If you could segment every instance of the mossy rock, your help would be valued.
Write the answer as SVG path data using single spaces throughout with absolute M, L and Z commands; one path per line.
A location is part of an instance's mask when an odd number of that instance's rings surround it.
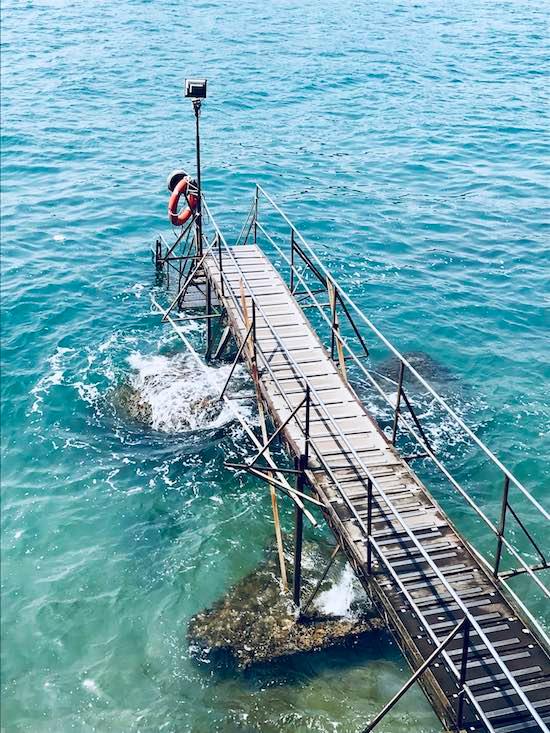
M 257 664 L 270 662 L 293 654 L 317 651 L 339 645 L 356 643 L 363 635 L 383 628 L 383 622 L 374 616 L 364 593 L 359 591 L 357 601 L 344 616 L 329 615 L 313 603 L 308 609 L 308 617 L 298 618 L 289 592 L 283 592 L 277 574 L 276 554 L 270 553 L 266 560 L 229 590 L 226 595 L 209 608 L 197 614 L 191 619 L 188 629 L 190 648 L 197 658 L 210 661 L 228 662 L 243 670 Z M 328 561 L 329 552 L 311 543 L 306 543 L 304 550 L 304 578 L 302 598 L 307 600 Z M 341 560 L 321 586 L 320 593 L 330 589 L 343 571 L 343 564 Z

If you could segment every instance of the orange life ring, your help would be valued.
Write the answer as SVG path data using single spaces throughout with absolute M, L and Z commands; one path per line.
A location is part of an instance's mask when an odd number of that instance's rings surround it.
M 187 176 L 180 180 L 174 188 L 169 199 L 168 209 L 168 213 L 170 221 L 174 226 L 183 226 L 191 217 L 196 208 L 198 201 L 198 196 L 193 193 L 187 194 L 191 182 L 189 177 Z M 178 215 L 177 210 L 181 195 L 186 195 L 188 206 Z

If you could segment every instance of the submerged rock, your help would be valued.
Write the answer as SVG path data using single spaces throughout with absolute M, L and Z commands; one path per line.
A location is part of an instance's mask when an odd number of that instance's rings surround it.
M 290 594 L 282 592 L 278 578 L 276 558 L 271 554 L 266 561 L 231 588 L 228 593 L 210 608 L 194 616 L 189 624 L 188 637 L 192 650 L 199 659 L 214 661 L 227 661 L 243 670 L 255 664 L 270 662 L 292 654 L 315 651 L 343 644 L 353 644 L 363 635 L 383 627 L 383 621 L 373 616 L 363 591 L 355 589 L 349 594 L 355 580 L 348 566 L 344 568 L 341 561 L 321 586 L 315 602 L 308 608 L 306 618 L 297 619 Z M 313 590 L 328 560 L 328 554 L 316 546 L 307 545 L 304 557 L 302 598 L 306 601 Z M 332 596 L 341 602 L 344 594 L 346 602 L 332 614 L 330 606 L 323 601 Z
M 215 423 L 223 408 L 219 401 L 211 397 L 198 397 L 177 403 L 165 405 L 154 399 L 150 389 L 143 390 L 125 381 L 115 389 L 112 397 L 114 406 L 125 417 L 152 428 L 163 430 L 170 430 L 175 432 L 209 426 Z M 148 387 L 148 381 L 146 376 L 144 387 Z
M 116 409 L 122 413 L 125 417 L 136 421 L 148 426 L 152 426 L 152 407 L 149 401 L 144 398 L 138 389 L 134 387 L 129 383 L 122 383 L 113 391 L 113 403 Z
M 456 375 L 446 366 L 437 361 L 427 353 L 420 351 L 410 351 L 403 354 L 406 360 L 426 379 L 430 382 L 440 385 L 444 385 L 451 381 L 456 381 Z M 391 356 L 376 364 L 376 371 L 397 382 L 399 374 L 400 362 L 395 356 Z M 406 371 L 405 379 L 410 382 L 413 386 L 417 385 L 416 379 L 412 378 Z

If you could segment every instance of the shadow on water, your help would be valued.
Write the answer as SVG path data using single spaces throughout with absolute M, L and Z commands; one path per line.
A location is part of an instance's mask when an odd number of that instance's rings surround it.
M 288 655 L 271 662 L 261 663 L 244 670 L 236 669 L 229 653 L 220 653 L 216 658 L 216 666 L 204 672 L 210 677 L 214 674 L 216 681 L 221 682 L 238 678 L 250 690 L 261 689 L 267 686 L 299 686 L 316 676 L 321 676 L 327 673 L 336 674 L 340 671 L 347 671 L 363 668 L 374 662 L 381 660 L 398 664 L 402 661 L 399 651 L 393 643 L 389 632 L 382 630 L 364 635 L 329 649 Z

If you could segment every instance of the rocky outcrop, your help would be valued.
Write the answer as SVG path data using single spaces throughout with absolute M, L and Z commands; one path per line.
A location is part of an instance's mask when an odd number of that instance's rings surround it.
M 211 607 L 193 617 L 188 628 L 188 637 L 191 649 L 198 659 L 230 663 L 241 669 L 245 669 L 255 664 L 266 663 L 292 654 L 317 651 L 342 644 L 354 645 L 364 635 L 382 628 L 383 622 L 372 614 L 363 591 L 359 590 L 356 599 L 350 603 L 344 615 L 333 615 L 319 604 L 319 600 L 308 608 L 308 616 L 298 620 L 289 594 L 282 592 L 276 573 L 276 561 L 271 555 L 267 560 L 230 589 L 227 594 Z M 307 546 L 308 556 L 304 576 L 303 598 L 308 599 L 325 565 L 318 557 L 324 553 L 317 547 Z M 323 584 L 317 599 L 321 599 L 329 593 L 338 596 L 338 585 L 345 571 L 341 563 Z M 346 585 L 341 593 L 349 593 Z M 347 570 L 349 581 L 353 577 Z

